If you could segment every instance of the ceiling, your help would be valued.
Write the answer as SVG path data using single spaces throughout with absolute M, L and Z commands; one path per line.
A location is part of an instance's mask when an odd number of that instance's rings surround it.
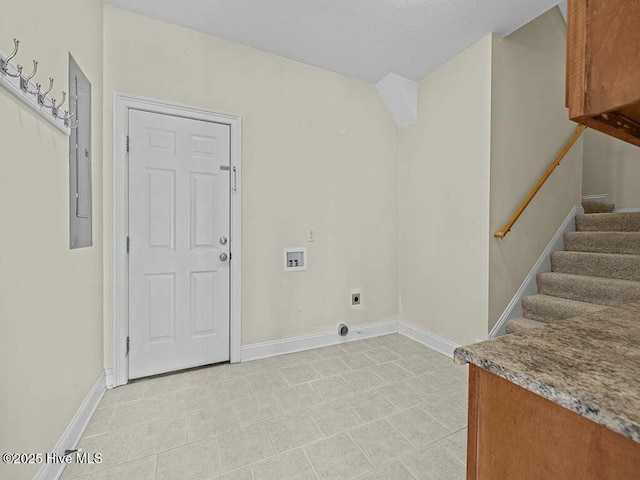
M 390 72 L 412 79 L 417 80 L 491 32 L 501 36 L 507 35 L 557 4 L 559 0 L 104 0 L 107 3 L 185 27 L 369 82 L 377 82 Z

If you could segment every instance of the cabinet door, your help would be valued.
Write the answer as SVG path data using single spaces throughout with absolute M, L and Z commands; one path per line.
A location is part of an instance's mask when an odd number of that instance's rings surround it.
M 640 51 L 640 0 L 569 0 L 568 6 L 567 65 L 567 101 L 570 119 L 615 137 L 640 146 Z

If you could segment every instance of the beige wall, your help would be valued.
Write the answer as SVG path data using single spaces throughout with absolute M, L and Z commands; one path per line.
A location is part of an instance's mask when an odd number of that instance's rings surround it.
M 640 148 L 633 145 L 603 134 L 594 130 L 588 129 L 584 135 L 584 159 L 583 182 L 583 195 L 608 194 L 608 200 L 615 202 L 617 207 L 628 208 L 640 208 Z
M 112 139 L 112 92 L 122 92 L 239 114 L 243 116 L 243 325 L 242 342 L 248 344 L 332 330 L 342 321 L 355 324 L 380 321 L 397 315 L 397 131 L 374 86 L 269 54 L 112 7 L 105 7 L 105 138 Z M 283 273 L 282 248 L 308 246 L 309 270 L 305 273 Z M 111 303 L 105 304 L 105 362 L 111 366 Z M 105 239 L 110 239 L 111 218 L 111 179 L 105 175 Z M 350 304 L 350 288 L 363 286 L 364 310 L 353 310 Z M 111 140 L 105 143 L 105 171 L 111 171 Z M 306 235 L 309 228 L 316 228 L 318 242 L 306 243 Z M 105 271 L 106 298 L 111 298 L 111 271 Z M 105 264 L 111 264 L 110 245 L 106 247 Z
M 68 54 L 70 51 L 93 84 L 93 247 L 71 251 L 69 247 L 69 196 L 67 138 L 0 87 L 0 204 L 2 208 L 2 226 L 0 230 L 0 381 L 0 452 L 46 452 L 51 450 L 102 370 L 102 36 L 102 3 L 97 0 L 24 1 L 20 0 L 3 0 L 0 18 L 0 47 L 5 52 L 11 48 L 14 35 L 21 40 L 20 53 L 16 60 L 28 67 L 33 57 L 39 60 L 38 81 L 44 83 L 49 75 L 55 77 L 55 95 L 60 99 L 60 90 L 67 90 Z M 39 466 L 10 466 L 0 463 L 0 478 L 16 480 L 33 478 Z
M 0 164 L 0 202 L 4 205 L 0 244 L 0 301 L 1 341 L 0 450 L 48 452 L 57 440 L 101 370 L 111 366 L 112 109 L 113 93 L 118 91 L 243 115 L 243 345 L 334 329 L 339 322 L 369 323 L 402 316 L 405 321 L 460 344 L 485 337 L 544 247 L 580 195 L 582 144 L 577 146 L 505 241 L 494 240 L 491 235 L 506 219 L 574 129 L 564 110 L 564 27 L 555 9 L 503 40 L 487 37 L 420 81 L 419 122 L 399 132 L 372 85 L 249 48 L 87 0 L 21 2 L 9 0 L 0 19 L 0 38 L 6 51 L 13 35 L 22 38 L 21 63 L 37 56 L 42 74 L 56 76 L 56 89 L 66 88 L 67 54 L 70 50 L 93 84 L 94 248 L 68 250 L 68 175 L 66 138 L 0 89 L 3 160 Z M 585 173 L 585 193 L 611 193 L 618 202 L 637 203 L 636 191 L 615 179 L 629 178 L 633 153 L 607 144 L 595 135 L 587 137 L 589 173 Z M 307 273 L 282 273 L 282 247 L 308 246 L 310 264 Z M 31 478 L 37 468 L 12 469 L 0 464 L 0 477 Z M 605 156 L 614 156 L 622 167 L 612 169 L 606 184 L 598 162 Z M 365 309 L 355 310 L 350 307 L 350 290 L 362 286 Z M 316 229 L 317 243 L 305 242 L 310 228 Z M 71 12 L 78 21 L 66 22 Z
M 420 81 L 418 124 L 400 132 L 399 143 L 400 176 L 399 181 L 399 290 L 402 315 L 407 322 L 462 345 L 487 336 L 489 224 L 489 183 L 491 100 L 491 53 L 492 37 L 488 36 Z
M 491 233 L 501 228 L 575 130 L 576 125 L 569 121 L 565 101 L 565 38 L 566 26 L 558 9 L 554 8 L 506 38 L 494 42 L 493 53 L 491 144 L 491 206 L 490 223 Z M 504 240 L 490 239 L 489 330 L 493 327 L 528 273 L 573 206 L 580 203 L 582 164 L 582 141 L 579 141 L 524 213 L 509 235 Z

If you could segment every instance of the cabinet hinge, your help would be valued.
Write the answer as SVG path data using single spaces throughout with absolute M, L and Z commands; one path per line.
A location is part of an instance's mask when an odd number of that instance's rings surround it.
M 130 150 L 130 138 L 128 134 L 126 137 L 126 151 L 129 152 Z
M 128 235 L 126 238 L 126 249 L 127 255 L 130 251 L 130 238 Z
M 130 337 L 127 337 L 126 340 L 126 356 L 128 356 L 130 349 Z

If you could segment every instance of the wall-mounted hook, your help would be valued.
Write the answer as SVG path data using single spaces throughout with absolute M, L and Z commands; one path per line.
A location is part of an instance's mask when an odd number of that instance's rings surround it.
M 36 75 L 38 68 L 38 62 L 35 60 L 33 60 L 33 72 L 27 77 L 20 76 L 20 86 L 22 90 L 28 93 L 35 95 L 38 93 L 38 90 L 34 91 L 30 91 L 29 85 L 32 78 Z
M 68 111 L 65 111 L 64 124 L 69 128 L 73 130 L 78 128 L 79 120 L 76 119 L 73 123 L 73 127 L 71 124 L 71 118 L 75 115 L 75 111 L 71 114 L 70 115 Z
M 73 105 L 73 112 L 67 114 L 69 118 L 75 116 L 77 111 L 77 102 L 78 98 L 76 94 Z
M 22 67 L 20 66 L 17 67 L 18 73 L 16 74 L 11 73 L 8 71 L 9 63 L 18 53 L 19 45 L 20 41 L 14 38 L 14 49 L 12 53 L 5 59 L 0 59 L 0 72 L 9 76 L 16 78 L 20 77 L 22 73 Z
M 46 105 L 46 98 L 48 94 L 52 91 L 54 83 L 54 78 L 49 77 L 50 84 L 49 89 L 45 92 L 43 93 L 39 93 L 38 96 L 37 101 L 38 99 L 38 104 L 47 108 L 51 108 L 53 107 L 52 103 L 51 105 Z M 38 88 L 40 91 L 40 86 L 38 83 Z
M 56 100 L 55 99 L 53 100 L 52 113 L 54 116 L 60 119 L 65 119 L 64 115 L 62 116 L 58 115 L 62 106 L 65 102 L 67 93 L 63 91 L 62 94 L 62 100 L 60 104 L 56 104 Z
M 78 100 L 77 89 L 76 85 L 76 93 L 74 97 L 73 104 L 73 112 L 65 111 L 65 116 L 64 121 L 65 125 L 72 130 L 78 128 L 79 120 L 76 118 L 75 122 L 71 122 L 72 117 L 76 116 L 77 110 Z M 69 102 L 69 103 L 71 107 L 71 102 Z

